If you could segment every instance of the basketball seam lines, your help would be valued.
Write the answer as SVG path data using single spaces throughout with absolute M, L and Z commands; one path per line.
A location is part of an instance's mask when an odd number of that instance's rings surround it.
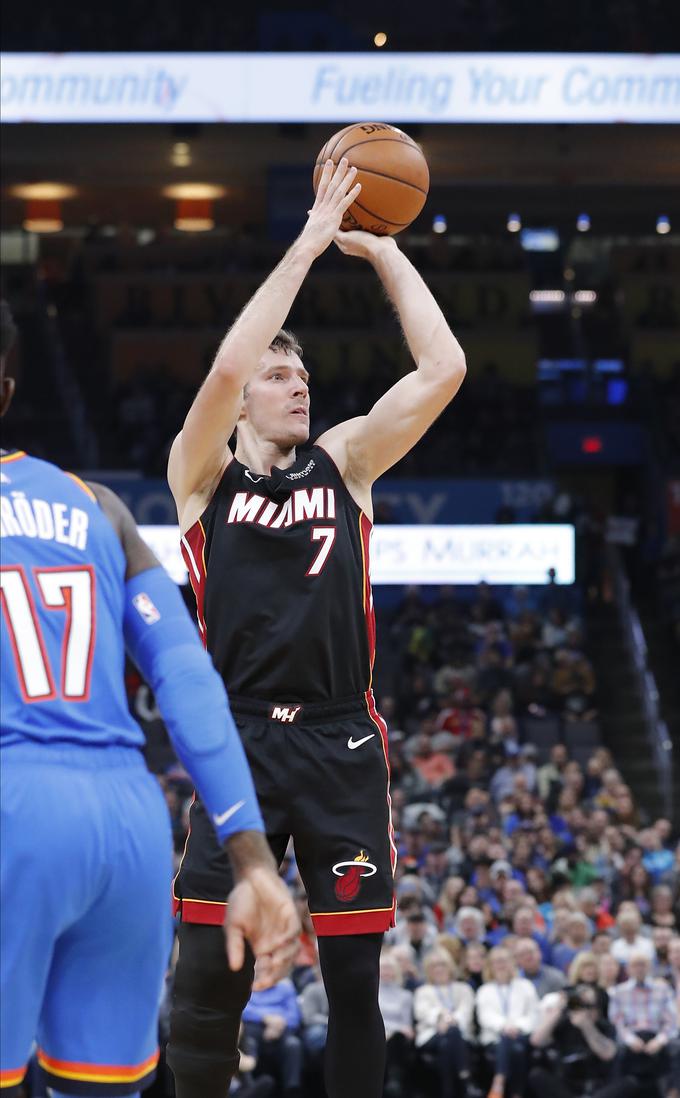
M 389 225 L 400 227 L 406 227 L 411 223 L 409 222 L 401 223 L 392 221 L 375 213 L 364 206 L 356 199 L 353 204 L 359 207 L 364 212 L 375 218 L 379 221 Z
M 428 192 L 417 185 L 393 176 L 386 173 L 363 167 L 357 167 L 357 172 L 364 172 L 368 174 L 372 174 L 401 184 L 416 190 L 427 198 Z

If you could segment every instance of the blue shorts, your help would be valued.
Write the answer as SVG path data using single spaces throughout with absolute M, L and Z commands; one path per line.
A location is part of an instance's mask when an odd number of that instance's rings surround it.
M 157 1033 L 158 1008 L 173 935 L 169 899 L 172 864 L 171 830 L 163 794 L 138 751 L 123 747 L 47 746 L 29 743 L 3 748 L 1 772 L 1 882 L 3 902 L 0 936 L 0 1076 L 3 1097 L 18 1092 L 34 1042 L 51 1087 L 73 1095 L 129 1095 L 147 1087 L 153 1079 L 158 1056 Z

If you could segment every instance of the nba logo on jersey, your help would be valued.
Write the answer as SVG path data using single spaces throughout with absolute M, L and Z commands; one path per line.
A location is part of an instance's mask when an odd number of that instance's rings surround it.
M 148 595 L 143 592 L 139 592 L 132 600 L 135 607 L 143 620 L 146 624 L 151 625 L 160 620 L 160 613 Z

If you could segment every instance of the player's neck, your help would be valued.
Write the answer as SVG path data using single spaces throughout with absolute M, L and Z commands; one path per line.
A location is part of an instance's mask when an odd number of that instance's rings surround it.
M 273 467 L 284 469 L 293 465 L 296 460 L 296 451 L 295 447 L 285 449 L 272 441 L 247 437 L 239 431 L 235 450 L 235 458 L 253 472 L 260 475 L 269 476 Z

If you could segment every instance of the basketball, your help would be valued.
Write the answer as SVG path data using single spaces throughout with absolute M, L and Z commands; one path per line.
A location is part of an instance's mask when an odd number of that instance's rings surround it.
M 343 156 L 357 169 L 356 182 L 360 182 L 362 188 L 358 198 L 345 213 L 341 227 L 343 230 L 362 229 L 378 235 L 393 235 L 408 227 L 421 211 L 425 203 L 429 187 L 429 169 L 422 151 L 417 143 L 400 129 L 385 123 L 361 123 L 348 126 L 333 135 L 320 151 L 314 168 L 313 183 L 315 193 L 326 160 L 331 159 L 337 164 Z

